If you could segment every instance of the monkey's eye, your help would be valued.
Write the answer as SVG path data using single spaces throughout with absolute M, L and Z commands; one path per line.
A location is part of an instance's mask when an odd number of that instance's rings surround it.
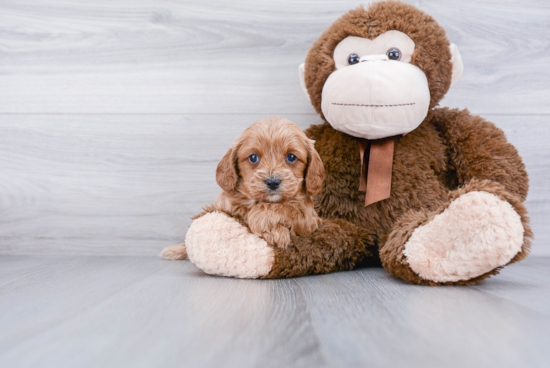
M 258 163 L 259 159 L 259 157 L 255 154 L 252 155 L 248 157 L 250 163 L 254 164 Z
M 392 48 L 387 51 L 387 55 L 390 60 L 400 60 L 401 56 L 401 52 L 399 49 L 395 48 Z
M 293 163 L 296 162 L 297 158 L 294 154 L 288 154 L 286 159 L 289 163 Z
M 351 54 L 350 56 L 349 54 L 348 61 L 349 65 L 353 65 L 359 63 L 360 59 L 359 55 L 355 54 Z

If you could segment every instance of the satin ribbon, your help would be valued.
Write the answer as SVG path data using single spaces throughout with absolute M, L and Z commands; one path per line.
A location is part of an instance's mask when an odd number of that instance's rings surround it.
M 360 191 L 366 191 L 365 202 L 365 207 L 390 197 L 391 189 L 392 169 L 394 150 L 394 141 L 395 137 L 390 137 L 376 140 L 358 139 L 359 149 L 360 147 L 361 166 Z

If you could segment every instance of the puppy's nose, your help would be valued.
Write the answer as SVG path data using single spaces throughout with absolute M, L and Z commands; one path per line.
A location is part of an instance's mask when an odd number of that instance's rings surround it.
M 265 182 L 267 186 L 270 190 L 275 190 L 279 188 L 281 181 L 280 179 L 273 178 L 269 178 L 265 180 Z

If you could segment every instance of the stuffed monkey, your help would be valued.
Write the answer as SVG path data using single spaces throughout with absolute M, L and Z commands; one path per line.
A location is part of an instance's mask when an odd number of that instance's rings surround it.
M 187 256 L 201 269 L 210 274 L 247 278 L 281 278 L 349 270 L 362 265 L 380 263 L 389 273 L 410 283 L 430 285 L 451 284 L 472 284 L 497 273 L 502 267 L 525 258 L 529 251 L 531 232 L 523 203 L 528 193 L 528 177 L 518 152 L 495 125 L 464 110 L 436 107 L 444 95 L 461 77 L 463 66 L 457 47 L 449 42 L 444 31 L 432 17 L 412 6 L 396 1 L 383 1 L 349 11 L 328 28 L 313 45 L 299 70 L 303 88 L 324 123 L 306 129 L 325 165 L 326 178 L 321 191 L 316 197 L 315 206 L 324 223 L 309 237 L 293 236 L 291 245 L 285 249 L 270 246 L 237 221 L 224 214 L 215 212 L 203 214 L 194 220 L 186 237 Z

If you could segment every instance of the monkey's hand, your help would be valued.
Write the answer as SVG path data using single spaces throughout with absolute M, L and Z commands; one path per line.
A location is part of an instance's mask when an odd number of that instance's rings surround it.
M 189 259 L 199 268 L 208 274 L 241 278 L 257 278 L 267 276 L 272 269 L 275 257 L 274 248 L 263 239 L 233 218 L 221 212 L 212 212 L 195 219 L 188 230 L 185 242 Z
M 241 278 L 281 278 L 325 273 L 352 269 L 355 264 L 371 254 L 369 249 L 377 247 L 376 238 L 366 230 L 343 220 L 323 220 L 317 229 L 308 236 L 301 236 L 291 233 L 291 244 L 285 248 L 270 245 L 261 237 L 251 232 L 249 228 L 230 216 L 220 212 L 212 212 L 200 216 L 194 220 L 188 231 L 185 242 L 189 259 L 200 269 L 209 274 Z

